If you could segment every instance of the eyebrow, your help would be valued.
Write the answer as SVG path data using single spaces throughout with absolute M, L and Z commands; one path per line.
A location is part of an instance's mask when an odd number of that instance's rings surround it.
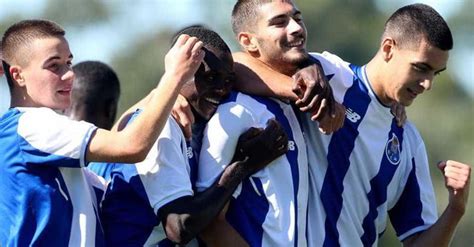
M 295 12 L 289 13 L 285 13 L 275 16 L 274 16 L 268 20 L 268 23 L 270 23 L 276 20 L 281 18 L 285 18 L 289 15 L 292 16 L 301 15 L 301 11 L 297 10 L 293 11 Z
M 49 62 L 49 61 L 57 59 L 61 59 L 61 57 L 57 55 L 56 56 L 52 56 L 48 58 L 48 59 L 44 61 L 44 64 Z M 68 57 L 68 59 L 72 59 L 73 57 L 73 56 L 71 53 Z
M 430 70 L 434 70 L 434 68 L 430 65 L 428 63 L 422 62 L 415 62 L 411 64 L 415 65 L 419 65 L 417 66 L 421 65 L 426 67 Z M 439 73 L 447 69 L 446 68 L 446 67 L 443 68 L 437 71 L 435 71 L 435 73 Z

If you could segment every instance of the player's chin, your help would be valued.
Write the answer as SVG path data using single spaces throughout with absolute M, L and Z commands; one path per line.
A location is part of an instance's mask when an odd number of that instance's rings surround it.
M 308 55 L 304 49 L 304 51 L 300 51 L 296 52 L 297 51 L 291 52 L 286 56 L 286 60 L 294 64 L 298 64 L 304 62 L 308 59 Z

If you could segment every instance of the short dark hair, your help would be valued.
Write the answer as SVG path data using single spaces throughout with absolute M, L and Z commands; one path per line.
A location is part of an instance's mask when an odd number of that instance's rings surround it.
M 24 20 L 16 23 L 10 26 L 5 32 L 2 38 L 1 45 L 2 43 L 1 49 L 3 53 L 3 60 L 9 64 L 18 63 L 21 58 L 21 54 L 18 54 L 18 50 L 23 47 L 29 45 L 34 40 L 42 38 L 64 36 L 66 31 L 56 23 L 49 20 L 34 19 L 32 20 Z
M 172 43 L 173 45 L 181 34 L 186 34 L 197 38 L 203 42 L 205 48 L 218 50 L 222 52 L 231 52 L 230 49 L 223 39 L 221 38 L 219 34 L 202 25 L 194 25 L 183 28 L 175 34 Z
M 258 8 L 263 4 L 272 2 L 272 0 L 238 0 L 233 7 L 231 19 L 232 29 L 235 35 L 241 32 L 246 31 L 252 31 L 256 25 L 258 18 Z
M 83 109 L 86 114 L 84 120 L 93 123 L 102 128 L 109 129 L 113 123 L 116 112 L 113 112 L 110 121 L 110 126 L 99 126 L 99 123 L 94 122 L 95 116 L 98 114 L 109 114 L 101 112 L 108 110 L 112 105 L 115 110 L 120 94 L 120 85 L 119 80 L 114 70 L 106 64 L 98 61 L 84 61 L 73 66 L 73 70 L 75 75 L 71 97 L 71 104 L 70 108 L 73 112 L 77 109 Z
M 18 63 L 25 64 L 29 62 L 25 60 L 25 55 L 18 52 L 20 49 L 31 44 L 34 40 L 49 37 L 63 37 L 65 34 L 65 30 L 56 23 L 49 20 L 35 19 L 30 20 L 24 20 L 13 24 L 6 30 L 1 40 L 2 62 L 2 63 L 11 92 L 13 88 L 13 80 L 9 72 L 10 65 Z
M 406 47 L 418 46 L 421 40 L 424 39 L 430 44 L 442 50 L 449 50 L 453 48 L 453 40 L 451 32 L 446 22 L 440 14 L 430 6 L 423 4 L 413 4 L 402 7 L 392 14 L 385 24 L 383 37 L 392 36 L 397 39 L 399 46 Z

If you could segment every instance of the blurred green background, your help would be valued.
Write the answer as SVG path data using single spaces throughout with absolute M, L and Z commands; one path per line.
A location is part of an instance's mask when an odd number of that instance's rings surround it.
M 74 63 L 86 60 L 100 60 L 109 64 L 117 71 L 121 82 L 122 92 L 118 110 L 122 112 L 148 93 L 156 84 L 163 72 L 163 57 L 169 47 L 169 41 L 175 31 L 189 24 L 204 24 L 219 32 L 234 51 L 239 49 L 233 37 L 230 26 L 230 14 L 234 1 L 229 0 L 31 0 L 0 0 L 0 30 L 4 30 L 12 23 L 24 18 L 45 18 L 53 20 L 65 27 L 72 51 L 75 57 Z M 408 118 L 418 126 L 427 146 L 433 179 L 438 200 L 438 211 L 442 212 L 447 203 L 447 193 L 440 173 L 435 165 L 438 160 L 452 159 L 473 165 L 474 158 L 474 66 L 473 62 L 474 26 L 474 0 L 433 1 L 420 1 L 434 4 L 445 10 L 437 9 L 445 17 L 453 32 L 455 43 L 447 70 L 437 78 L 431 91 L 422 95 L 408 110 Z M 365 63 L 375 54 L 384 22 L 393 11 L 412 1 L 368 0 L 295 0 L 302 13 L 308 30 L 308 51 L 330 51 L 353 63 L 361 65 Z M 459 226 L 451 246 L 474 246 L 474 204 L 471 196 L 467 212 Z M 388 227 L 378 246 L 400 246 L 391 228 Z

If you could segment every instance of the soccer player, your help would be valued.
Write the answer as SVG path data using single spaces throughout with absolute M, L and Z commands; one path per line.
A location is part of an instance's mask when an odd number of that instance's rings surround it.
M 111 130 L 115 120 L 117 110 L 117 106 L 120 94 L 120 82 L 114 70 L 104 63 L 97 61 L 87 61 L 76 64 L 72 68 L 75 75 L 71 95 L 71 103 L 65 113 L 72 119 L 80 121 L 82 120 L 91 123 L 100 128 Z M 86 168 L 101 176 L 108 182 L 110 179 L 110 170 L 114 167 L 96 163 L 92 161 Z
M 0 118 L 0 190 L 0 246 L 34 245 L 85 246 L 103 245 L 103 234 L 98 220 L 95 194 L 82 168 L 91 161 L 114 162 L 138 162 L 144 159 L 165 124 L 174 101 L 182 85 L 191 79 L 201 63 L 205 53 L 201 52 L 202 43 L 195 38 L 185 35 L 181 36 L 165 57 L 166 71 L 147 107 L 126 130 L 119 132 L 110 132 L 85 122 L 78 122 L 57 114 L 54 110 L 63 111 L 70 105 L 70 96 L 74 75 L 71 67 L 72 55 L 65 37 L 65 31 L 56 23 L 46 20 L 25 20 L 14 24 L 7 29 L 2 38 L 3 61 L 12 97 L 12 108 Z
M 237 92 L 232 92 L 229 98 L 220 104 L 215 114 L 209 121 L 204 134 L 199 160 L 198 178 L 196 184 L 197 190 L 203 190 L 213 185 L 225 168 L 232 160 L 234 151 L 238 142 L 239 135 L 250 127 L 263 127 L 269 119 L 275 118 L 284 128 L 288 138 L 288 152 L 260 171 L 242 181 L 222 215 L 244 240 L 249 246 L 306 246 L 306 227 L 308 188 L 308 164 L 304 137 L 290 101 L 266 97 L 258 97 Z M 278 40 L 278 44 L 284 45 L 289 55 L 277 57 L 277 61 L 284 61 L 288 60 L 296 64 L 295 68 L 286 67 L 288 74 L 295 74 L 299 64 L 308 62 L 308 54 L 303 53 L 300 48 L 304 41 L 304 32 L 300 25 L 290 25 L 288 29 L 288 39 Z M 220 246 L 239 245 L 227 232 L 223 231 L 224 227 L 220 223 L 221 216 L 205 235 L 204 240 L 211 246 Z M 243 48 L 259 57 L 259 52 L 255 44 L 250 48 L 243 44 Z M 251 28 L 258 28 L 257 23 L 251 23 Z M 243 38 L 239 31 L 237 37 L 240 42 Z M 249 38 L 243 42 L 252 42 Z M 262 43 L 263 46 L 272 44 Z M 249 20 L 256 16 L 250 16 Z
M 271 161 L 285 152 L 288 142 L 282 128 L 274 121 L 270 121 L 265 130 L 251 128 L 241 136 L 236 154 L 232 151 L 233 159 L 228 161 L 228 166 L 215 184 L 201 194 L 194 194 L 193 187 L 197 167 L 195 154 L 191 147 L 187 145 L 183 133 L 175 120 L 171 116 L 144 162 L 133 165 L 115 164 L 111 174 L 112 179 L 108 186 L 102 205 L 101 213 L 107 244 L 113 246 L 121 245 L 146 246 L 153 245 L 166 246 L 172 242 L 176 244 L 186 244 L 198 234 L 220 211 L 228 200 L 239 183 L 249 175 L 259 170 Z M 204 43 L 205 57 L 202 65 L 195 75 L 194 80 L 189 81 L 182 87 L 180 94 L 186 98 L 192 107 L 195 116 L 208 120 L 214 113 L 219 102 L 228 95 L 234 80 L 233 71 L 233 61 L 230 50 L 217 33 L 200 26 L 192 26 L 179 32 L 199 38 Z M 135 116 L 140 115 L 138 110 L 132 117 L 132 121 Z
M 343 128 L 330 135 L 322 135 L 304 113 L 300 118 L 308 146 L 308 155 L 310 166 L 310 195 L 308 209 L 308 246 L 377 246 L 378 240 L 386 228 L 386 222 L 389 218 L 403 246 L 448 246 L 457 225 L 465 211 L 469 193 L 471 167 L 453 160 L 439 162 L 438 166 L 444 177 L 449 194 L 449 203 L 439 218 L 436 211 L 436 201 L 430 176 L 426 150 L 422 139 L 415 126 L 408 122 L 403 127 L 397 126 L 389 107 L 396 103 L 406 106 L 410 106 L 417 96 L 431 88 L 435 76 L 446 69 L 449 51 L 453 45 L 451 33 L 447 24 L 435 10 L 424 4 L 415 4 L 399 8 L 386 22 L 377 54 L 364 67 L 351 64 L 330 53 L 313 54 L 321 63 L 334 91 L 335 99 L 346 107 L 346 117 Z M 257 26 L 256 30 L 246 28 L 254 46 L 261 52 L 259 57 L 248 58 L 239 62 L 245 63 L 268 84 L 273 84 L 269 88 L 291 83 L 291 78 L 283 79 L 281 67 L 295 67 L 290 60 L 284 64 L 272 62 L 271 58 L 282 58 L 291 48 L 280 46 L 287 36 L 287 27 L 294 25 L 304 26 L 299 12 L 292 1 L 275 1 L 263 3 L 253 0 Z M 262 58 L 266 58 L 265 64 L 261 63 Z

